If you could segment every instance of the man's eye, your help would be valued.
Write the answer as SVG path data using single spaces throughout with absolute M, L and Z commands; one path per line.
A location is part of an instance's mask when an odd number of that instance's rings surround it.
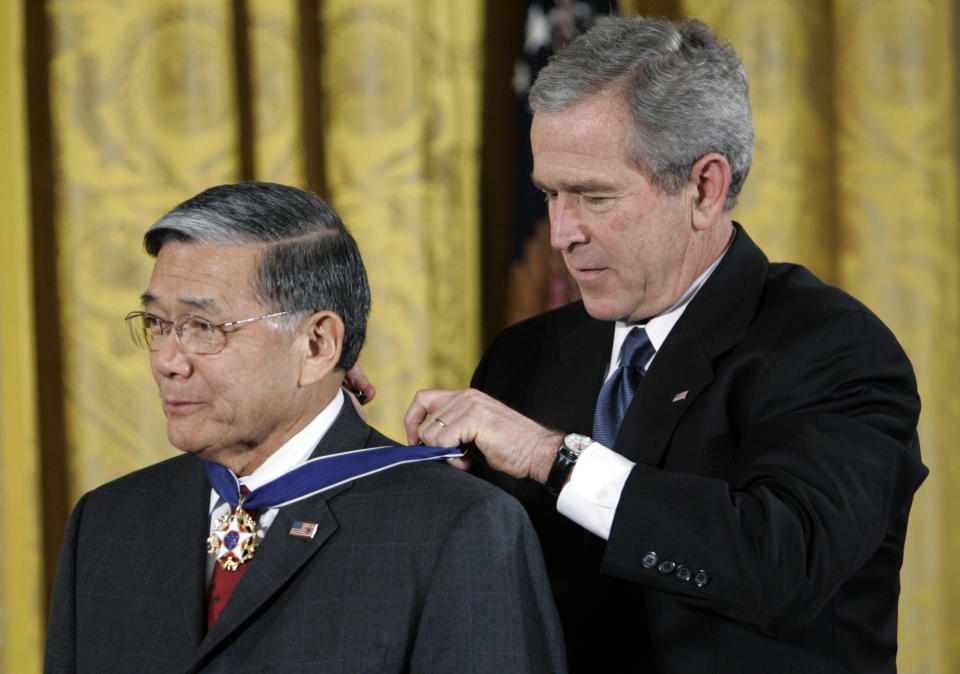
M 142 317 L 143 323 L 145 327 L 151 330 L 158 330 L 162 327 L 163 321 L 158 317 L 147 314 Z
M 598 205 L 606 203 L 609 199 L 609 197 L 603 196 L 596 196 L 584 195 L 583 197 L 585 201 L 589 204 L 594 205 Z
M 190 330 L 203 331 L 208 331 L 213 328 L 213 324 L 206 320 L 201 318 L 193 317 L 188 321 L 188 326 Z

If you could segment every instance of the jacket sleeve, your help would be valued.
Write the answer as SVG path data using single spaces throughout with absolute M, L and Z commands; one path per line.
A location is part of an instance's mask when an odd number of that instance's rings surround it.
M 502 492 L 491 490 L 465 508 L 448 531 L 437 559 L 423 605 L 411 660 L 410 672 L 566 672 L 563 637 L 536 534 L 520 504 Z
M 741 359 L 741 366 L 713 385 L 717 390 L 694 402 L 673 439 L 666 465 L 656 468 L 638 463 L 622 492 L 604 559 L 603 572 L 676 595 L 687 603 L 778 633 L 806 623 L 824 609 L 839 587 L 879 554 L 886 570 L 899 568 L 907 515 L 914 492 L 928 472 L 920 461 L 916 425 L 920 407 L 911 366 L 893 336 L 868 312 L 851 311 L 832 315 L 829 324 L 807 321 L 764 351 Z M 693 461 L 722 463 L 716 474 L 680 472 Z
M 75 566 L 79 524 L 86 497 L 85 495 L 74 509 L 68 522 L 61 549 L 51 603 L 45 653 L 44 673 L 77 671 L 76 639 Z

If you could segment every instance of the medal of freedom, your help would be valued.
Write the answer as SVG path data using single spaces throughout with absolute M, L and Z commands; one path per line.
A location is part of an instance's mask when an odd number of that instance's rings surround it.
M 207 540 L 208 554 L 216 559 L 222 568 L 234 572 L 242 564 L 252 559 L 258 545 L 256 534 L 256 522 L 243 508 L 243 499 L 241 498 L 234 512 L 221 516 L 217 521 L 213 531 Z

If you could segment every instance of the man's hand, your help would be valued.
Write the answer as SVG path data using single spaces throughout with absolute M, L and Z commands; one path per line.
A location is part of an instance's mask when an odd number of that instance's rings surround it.
M 423 443 L 429 445 L 443 447 L 455 447 L 472 443 L 482 452 L 490 467 L 518 478 L 529 477 L 544 484 L 563 438 L 563 433 L 549 430 L 476 389 L 457 390 L 419 390 L 405 416 L 404 421 L 409 444 Z M 461 459 L 450 462 L 460 468 L 466 468 L 469 464 Z
M 346 374 L 342 387 L 347 394 L 361 418 L 366 422 L 366 414 L 362 407 L 363 405 L 372 401 L 376 394 L 376 389 L 369 381 L 366 375 L 359 365 L 355 364 Z

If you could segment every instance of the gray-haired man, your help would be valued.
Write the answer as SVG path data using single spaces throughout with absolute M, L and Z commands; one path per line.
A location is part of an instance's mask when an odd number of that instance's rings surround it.
M 86 493 L 74 510 L 63 545 L 48 630 L 46 671 L 197 671 L 563 671 L 562 639 L 536 538 L 520 505 L 507 495 L 438 461 L 417 461 L 429 448 L 353 451 L 395 444 L 364 423 L 340 391 L 344 372 L 354 364 L 363 342 L 370 301 L 365 271 L 355 243 L 335 212 L 318 197 L 281 184 L 245 183 L 212 188 L 179 205 L 148 230 L 144 244 L 156 261 L 141 309 L 126 317 L 133 341 L 147 348 L 173 445 L 186 453 Z
M 406 417 L 409 440 L 449 446 L 472 442 L 485 458 L 485 474 L 524 500 L 541 537 L 566 635 L 571 671 L 724 672 L 895 672 L 898 580 L 909 506 L 926 472 L 920 460 L 916 428 L 920 406 L 911 365 L 892 335 L 867 308 L 795 265 L 771 264 L 729 214 L 750 166 L 754 140 L 745 73 L 735 52 L 700 21 L 670 22 L 637 18 L 604 20 L 554 58 L 531 87 L 533 179 L 548 200 L 552 242 L 580 287 L 583 300 L 507 329 L 488 349 L 467 391 L 422 391 Z

